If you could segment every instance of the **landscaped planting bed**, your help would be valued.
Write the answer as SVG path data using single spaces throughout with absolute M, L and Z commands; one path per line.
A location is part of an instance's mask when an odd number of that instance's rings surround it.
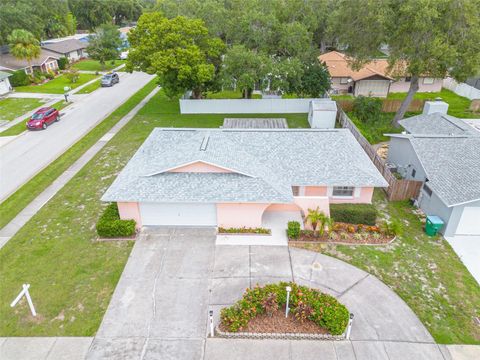
M 276 337 L 281 334 L 317 334 L 323 337 L 330 335 L 334 337 L 342 335 L 345 331 L 349 321 L 349 312 L 346 307 L 331 296 L 316 290 L 290 282 L 281 282 L 277 284 L 270 284 L 263 286 L 257 286 L 251 289 L 247 289 L 242 299 L 230 307 L 221 310 L 221 320 L 218 330 L 224 336 L 239 334 L 243 336 L 250 334 L 267 338 L 270 333 Z M 285 313 L 287 298 L 287 287 L 291 288 L 289 299 L 289 315 L 285 319 Z
M 398 230 L 395 224 L 387 223 L 383 223 L 379 226 L 374 225 L 374 226 L 359 224 L 352 224 L 335 222 L 330 231 L 326 231 L 322 233 L 311 230 L 300 230 L 297 237 L 288 236 L 290 241 L 303 241 L 318 242 L 333 243 L 356 244 L 386 244 L 391 242 L 395 237 Z
M 232 235 L 236 234 L 245 235 L 251 234 L 270 235 L 272 230 L 268 229 L 259 227 L 257 228 L 244 227 L 238 228 L 227 228 L 219 227 L 218 229 L 218 233 L 221 234 L 228 234 Z
M 120 219 L 118 208 L 116 203 L 110 203 L 105 209 L 103 213 L 100 217 L 96 225 L 97 234 L 102 238 L 131 238 L 135 236 L 136 232 L 136 224 L 135 220 L 124 220 Z

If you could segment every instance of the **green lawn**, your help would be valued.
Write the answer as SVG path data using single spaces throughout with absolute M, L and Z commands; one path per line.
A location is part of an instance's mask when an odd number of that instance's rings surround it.
M 102 67 L 100 63 L 96 60 L 82 60 L 72 65 L 73 68 L 84 71 L 108 71 L 113 69 L 125 63 L 125 60 L 114 60 L 113 65 L 111 61 L 107 61 L 105 65 L 105 69 L 102 69 Z
M 302 247 L 330 255 L 350 263 L 376 276 L 394 290 L 414 311 L 433 336 L 436 342 L 444 344 L 480 344 L 480 327 L 474 323 L 474 317 L 479 316 L 480 302 L 480 287 L 445 240 L 440 237 L 431 238 L 425 235 L 422 229 L 422 224 L 410 205 L 406 202 L 387 202 L 383 191 L 377 189 L 373 200 L 384 216 L 401 219 L 403 233 L 392 244 L 385 246 L 344 246 L 308 244 Z
M 0 120 L 6 120 L 10 121 L 36 108 L 41 106 L 45 101 L 41 99 L 19 98 L 8 98 L 0 100 Z
M 44 84 L 40 85 L 34 85 L 22 86 L 14 88 L 17 92 L 43 93 L 56 94 L 64 94 L 64 87 L 67 86 L 74 89 L 86 83 L 91 80 L 95 79 L 98 76 L 94 74 L 79 74 L 79 78 L 77 82 L 71 83 L 65 76 L 61 75 L 52 80 L 51 80 Z
M 383 135 L 390 133 L 399 133 L 403 131 L 403 128 L 399 127 L 395 127 L 391 125 L 391 122 L 395 114 L 396 113 L 382 113 L 378 121 L 373 121 L 366 123 L 364 123 L 357 119 L 353 112 L 348 112 L 347 114 L 349 117 L 355 124 L 365 138 L 372 144 L 376 144 L 382 142 L 389 141 L 390 137 Z M 413 113 L 408 113 L 407 117 L 408 116 L 412 116 L 416 114 Z
M 93 336 L 97 330 L 132 246 L 130 242 L 114 242 L 100 243 L 92 242 L 95 238 L 95 224 L 104 206 L 99 199 L 118 173 L 150 133 L 154 127 L 219 127 L 226 115 L 180 115 L 178 100 L 168 100 L 163 94 L 159 93 L 54 197 L 0 250 L 0 281 L 2 288 L 0 295 L 0 316 L 2 320 L 0 336 Z M 27 204 L 126 113 L 134 105 L 131 100 L 126 104 L 114 113 L 114 117 L 102 123 L 78 143 L 18 191 L 4 203 L 0 205 L 0 220 L 4 226 L 6 217 L 11 217 Z M 31 294 L 35 302 L 39 316 L 34 319 L 28 315 L 28 310 L 24 302 L 12 310 L 8 305 L 24 281 L 31 284 Z M 306 114 L 274 115 L 287 118 L 291 127 L 307 126 Z M 135 95 L 138 101 L 153 88 L 149 85 L 148 91 L 142 90 L 143 96 Z M 260 116 L 269 117 L 273 115 L 263 114 Z
M 456 117 L 463 118 L 476 118 L 480 117 L 480 114 L 469 111 L 469 107 L 471 102 L 468 98 L 462 97 L 447 89 L 443 89 L 439 92 L 431 93 L 422 92 L 424 93 L 415 93 L 414 99 L 433 100 L 438 97 L 449 104 L 448 114 Z M 387 98 L 390 99 L 404 99 L 407 94 L 405 93 L 390 93 Z
M 101 83 L 101 79 L 98 79 L 98 80 L 86 86 L 77 92 L 76 94 L 88 94 L 96 90 L 100 87 Z
M 26 117 L 23 121 L 21 121 L 15 125 L 6 130 L 2 132 L 0 132 L 0 137 L 5 136 L 13 136 L 18 135 L 27 130 L 25 125 L 26 121 L 30 118 Z M 55 108 L 59 111 L 72 103 L 67 103 L 63 100 L 61 100 L 51 106 Z M 1 219 L 0 222 L 1 224 Z

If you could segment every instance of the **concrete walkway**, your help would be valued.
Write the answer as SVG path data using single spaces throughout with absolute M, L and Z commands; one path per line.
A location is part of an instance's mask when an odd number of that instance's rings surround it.
M 457 235 L 452 237 L 444 237 L 452 247 L 469 271 L 480 285 L 480 235 Z
M 89 149 L 48 187 L 18 214 L 13 220 L 0 230 L 0 250 L 16 232 L 42 208 L 44 204 L 48 202 L 55 194 L 97 154 L 115 134 L 119 132 L 122 127 L 127 124 L 148 101 L 161 89 L 157 87 L 115 125 L 96 143 Z
M 92 342 L 93 338 L 89 337 L 12 337 L 10 338 L 0 338 L 0 359 L 5 360 L 79 360 L 84 359 Z

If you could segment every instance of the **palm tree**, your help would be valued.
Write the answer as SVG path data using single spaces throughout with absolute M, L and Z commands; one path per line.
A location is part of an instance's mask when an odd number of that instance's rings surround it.
M 9 44 L 11 53 L 15 58 L 27 60 L 31 73 L 33 73 L 33 69 L 31 65 L 31 60 L 39 57 L 41 52 L 40 43 L 33 34 L 26 30 L 20 29 L 15 29 L 8 37 Z
M 323 231 L 325 228 L 327 228 L 327 234 L 329 234 L 331 233 L 333 229 L 334 223 L 333 219 L 329 217 L 325 217 L 324 222 L 322 224 Z M 323 232 L 322 233 L 321 235 L 323 235 Z
M 319 211 L 319 207 L 318 207 L 314 210 L 312 209 L 308 209 L 308 214 L 306 218 L 311 224 L 315 235 L 318 234 L 317 227 L 320 222 L 322 228 L 326 218 L 326 216 L 323 212 Z M 323 235 L 323 228 L 321 232 Z

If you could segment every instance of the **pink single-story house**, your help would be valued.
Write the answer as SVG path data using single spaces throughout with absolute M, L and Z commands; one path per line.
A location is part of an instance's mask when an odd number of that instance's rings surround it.
M 117 202 L 121 219 L 135 219 L 138 226 L 194 226 L 235 227 L 260 227 L 266 212 L 286 212 L 305 216 L 309 209 L 318 208 L 328 215 L 330 203 L 371 203 L 374 188 L 388 186 L 386 182 L 352 135 L 347 129 L 263 129 L 184 129 L 158 128 L 153 131 L 102 197 L 102 201 Z
M 332 89 L 339 93 L 350 93 L 356 96 L 362 95 L 363 96 L 387 97 L 390 92 L 394 93 L 399 92 L 408 92 L 410 85 L 410 76 L 407 74 L 392 74 L 388 71 L 388 59 L 376 59 L 366 64 L 358 70 L 353 70 L 350 66 L 348 58 L 345 54 L 336 51 L 332 51 L 319 56 L 319 60 L 327 66 L 331 79 L 331 83 Z M 428 77 L 424 76 L 419 78 L 419 88 L 418 92 L 438 92 L 442 90 L 443 79 Z

